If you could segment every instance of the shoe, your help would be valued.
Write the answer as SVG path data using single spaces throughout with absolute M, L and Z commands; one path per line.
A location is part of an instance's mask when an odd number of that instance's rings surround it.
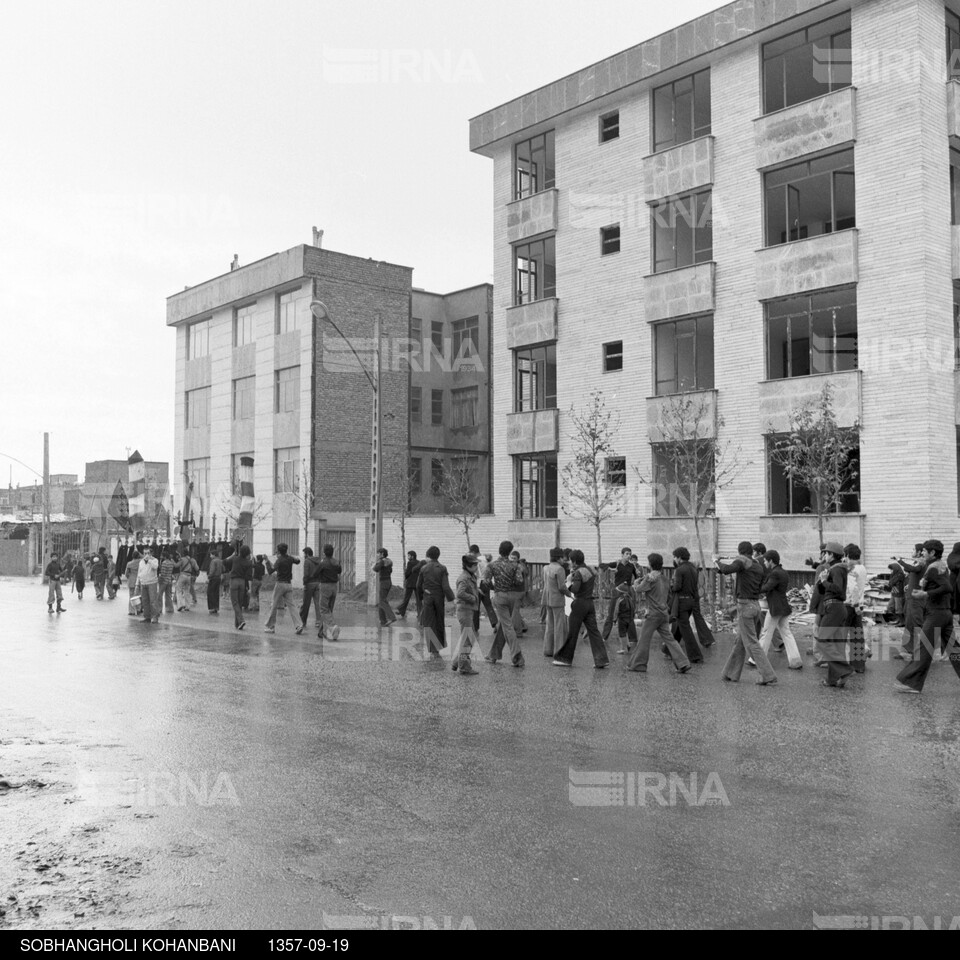
M 53 607 L 52 605 L 48 605 L 48 613 L 52 614 L 54 612 Z
M 691 671 L 692 665 L 688 663 L 685 667 L 678 668 L 677 672 L 681 674 L 685 674 Z
M 747 659 L 746 664 L 749 668 L 753 669 L 757 669 L 756 663 L 751 659 Z
M 795 671 L 799 671 L 803 669 L 803 665 L 801 662 L 801 664 L 793 666 L 788 666 L 788 669 L 791 670 Z
M 487 656 L 484 658 L 486 662 L 493 664 L 497 664 L 499 661 L 493 657 Z
M 330 639 L 335 642 L 339 639 L 340 633 L 340 627 L 336 625 L 332 628 Z
M 727 675 L 722 675 L 722 679 L 724 682 L 733 683 L 738 683 L 739 681 L 732 678 L 725 676 Z
M 919 695 L 921 691 L 915 689 L 904 684 L 899 681 L 895 681 L 893 687 L 898 692 L 908 694 Z
M 300 635 L 303 633 L 304 627 L 302 624 L 300 627 L 295 630 L 296 635 Z
M 147 623 L 151 622 L 149 618 L 142 618 L 138 621 L 142 623 Z
M 555 666 L 566 667 L 572 667 L 572 662 L 564 660 L 558 659 L 554 659 L 551 664 Z
M 478 671 L 473 666 L 469 657 L 470 656 L 461 656 L 459 663 L 459 672 L 461 676 L 466 676 L 477 675 Z
M 647 666 L 639 666 L 632 668 L 627 668 L 627 672 L 647 673 Z
M 275 633 L 275 628 L 265 627 L 264 628 L 264 633 L 273 634 Z
M 246 622 L 244 621 L 242 622 L 241 622 L 237 628 L 240 631 L 244 630 L 246 626 Z
M 65 612 L 65 608 L 62 606 L 58 606 L 56 609 L 56 613 L 61 613 Z
M 829 665 L 827 661 L 822 660 L 816 662 L 815 665 L 818 668 L 827 668 Z
M 827 687 L 831 687 L 839 689 L 845 689 L 847 678 L 845 677 L 835 682 L 831 682 L 827 679 L 821 680 L 821 686 Z
M 769 680 L 764 680 L 760 678 L 755 681 L 755 685 L 761 686 L 765 686 L 774 685 L 778 683 L 778 678 L 775 677 Z
M 513 666 L 516 668 L 525 668 L 525 661 L 522 657 L 517 661 L 513 662 Z

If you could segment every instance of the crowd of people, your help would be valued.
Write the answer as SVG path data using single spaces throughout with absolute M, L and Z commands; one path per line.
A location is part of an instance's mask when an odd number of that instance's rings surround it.
M 646 673 L 654 642 L 680 675 L 704 661 L 704 650 L 717 642 L 701 610 L 701 573 L 684 546 L 674 549 L 672 570 L 665 569 L 664 556 L 651 552 L 643 565 L 631 548 L 623 548 L 618 563 L 589 566 L 581 550 L 554 548 L 543 572 L 540 605 L 544 655 L 557 667 L 572 668 L 579 641 L 588 640 L 596 670 L 610 665 L 607 645 L 614 628 L 626 671 Z M 519 636 L 527 632 L 521 609 L 530 587 L 528 566 L 511 541 L 503 541 L 496 559 L 472 545 L 453 581 L 436 545 L 429 548 L 423 561 L 412 550 L 407 553 L 402 574 L 403 598 L 396 610 L 390 605 L 394 565 L 386 548 L 380 550 L 371 571 L 377 582 L 379 622 L 384 628 L 407 616 L 412 602 L 431 658 L 438 659 L 446 646 L 446 604 L 453 603 L 459 630 L 451 667 L 462 676 L 477 675 L 473 653 L 478 648 L 483 610 L 494 634 L 485 661 L 498 664 L 507 648 L 514 668 L 526 666 Z M 293 568 L 302 562 L 280 543 L 272 560 L 239 543 L 213 545 L 205 554 L 208 613 L 219 616 L 221 596 L 229 596 L 237 631 L 246 629 L 246 611 L 259 610 L 260 590 L 266 575 L 277 577 L 264 632 L 274 634 L 278 618 L 288 609 L 296 634 L 302 634 L 312 605 L 320 639 L 338 641 L 341 630 L 333 618 L 343 569 L 329 544 L 318 559 L 310 547 L 303 550 L 303 596 L 298 610 L 293 595 Z M 960 655 L 953 647 L 953 616 L 960 611 L 960 542 L 946 559 L 942 542 L 933 539 L 916 545 L 911 559 L 894 558 L 890 566 L 891 620 L 903 629 L 902 648 L 894 655 L 906 662 L 894 686 L 903 693 L 920 694 L 934 660 L 949 660 L 960 678 Z M 802 670 L 803 660 L 789 622 L 795 611 L 788 598 L 789 579 L 777 551 L 743 540 L 735 558 L 712 558 L 718 574 L 734 577 L 733 596 L 726 613 L 735 620 L 735 642 L 721 673 L 724 681 L 738 683 L 745 666 L 757 670 L 756 685 L 769 687 L 779 681 L 769 655 L 773 649 L 784 652 L 790 670 Z M 46 569 L 49 613 L 64 611 L 61 583 L 72 583 L 80 599 L 87 580 L 94 582 L 97 599 L 115 598 L 123 576 L 128 586 L 131 614 L 156 624 L 161 613 L 188 612 L 196 603 L 195 584 L 200 568 L 196 554 L 183 544 L 124 546 L 116 563 L 104 548 L 83 558 L 52 556 Z M 864 673 L 871 653 L 862 624 L 868 580 L 858 544 L 823 543 L 818 561 L 808 560 L 815 573 L 809 608 L 815 619 L 810 658 L 827 672 L 822 685 L 841 690 L 853 676 Z M 612 571 L 613 597 L 607 605 L 601 630 L 596 609 L 600 571 Z

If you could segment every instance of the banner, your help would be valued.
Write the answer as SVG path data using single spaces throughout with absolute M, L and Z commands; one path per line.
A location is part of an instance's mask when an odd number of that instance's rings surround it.
M 254 458 L 245 456 L 240 458 L 240 463 L 238 473 L 240 496 L 240 509 L 238 521 L 238 526 L 241 531 L 252 528 L 255 505 L 254 476 Z
M 108 514 L 115 519 L 120 526 L 125 530 L 132 532 L 132 526 L 130 520 L 130 516 L 128 499 L 123 487 L 122 481 L 118 481 L 108 506 Z

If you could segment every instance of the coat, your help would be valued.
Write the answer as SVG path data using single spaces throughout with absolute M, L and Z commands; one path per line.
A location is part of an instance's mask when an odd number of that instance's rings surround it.
M 463 569 L 457 578 L 455 596 L 457 613 L 479 610 L 480 603 L 479 599 L 478 578 L 473 572 Z
M 788 573 L 779 565 L 766 571 L 760 592 L 766 597 L 770 614 L 774 617 L 788 616 L 793 612 L 787 597 L 789 582 Z
M 552 562 L 544 569 L 543 580 L 542 605 L 546 607 L 564 607 L 565 597 L 569 595 L 566 585 L 566 573 L 564 567 L 556 562 Z

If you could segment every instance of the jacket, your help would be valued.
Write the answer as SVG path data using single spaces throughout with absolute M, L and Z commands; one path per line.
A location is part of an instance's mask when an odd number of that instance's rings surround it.
M 424 561 L 417 560 L 413 560 L 406 563 L 404 571 L 404 589 L 415 589 L 420 570 Z
M 522 592 L 525 588 L 524 576 L 519 564 L 503 556 L 489 564 L 484 579 L 492 584 L 492 588 L 496 593 Z
M 215 556 L 210 558 L 208 566 L 208 579 L 217 579 L 222 578 L 223 572 L 223 561 L 218 557 Z
M 669 607 L 670 586 L 666 576 L 660 571 L 651 571 L 642 579 L 638 588 L 638 592 L 642 598 L 646 600 L 648 614 L 657 615 L 668 618 L 670 614 Z
M 593 600 L 596 581 L 595 571 L 585 565 L 576 569 L 570 577 L 569 588 L 571 594 L 575 600 Z
M 319 582 L 329 584 L 338 584 L 342 571 L 341 565 L 331 558 L 324 557 L 319 563 Z
M 303 581 L 305 585 L 320 582 L 321 562 L 314 555 L 306 558 L 304 562 Z
M 941 559 L 930 564 L 927 569 L 921 582 L 921 587 L 927 594 L 927 609 L 950 609 L 953 591 L 950 581 L 948 566 L 945 560 Z
M 552 562 L 544 569 L 543 580 L 542 605 L 548 607 L 564 607 L 564 598 L 570 595 L 566 585 L 566 573 L 562 565 L 556 562 Z
M 392 581 L 392 575 L 393 561 L 388 557 L 377 561 L 373 567 L 373 571 L 379 574 L 379 579 L 381 583 L 387 582 L 388 583 Z
M 438 562 L 430 560 L 425 562 L 419 574 L 417 589 L 436 598 L 444 598 L 448 601 L 452 601 L 456 598 L 450 587 L 447 568 Z
M 699 575 L 696 567 L 690 561 L 685 561 L 678 564 L 675 569 L 672 580 L 672 591 L 678 596 L 689 597 L 695 600 L 699 600 Z
M 462 570 L 457 579 L 455 595 L 457 613 L 478 610 L 480 603 L 479 598 L 478 579 L 473 573 L 467 570 Z
M 618 594 L 614 607 L 613 618 L 619 626 L 628 626 L 633 623 L 635 616 L 635 605 L 632 597 L 629 592 L 624 594 Z
M 736 572 L 736 597 L 738 601 L 751 600 L 755 601 L 759 599 L 764 572 L 761 564 L 753 558 L 747 558 L 740 556 L 729 564 L 717 564 L 719 571 L 725 575 Z
M 793 612 L 787 597 L 789 582 L 788 574 L 779 564 L 774 568 L 767 570 L 760 590 L 767 598 L 770 615 L 774 617 L 788 616 Z
M 816 590 L 821 596 L 823 602 L 840 600 L 843 604 L 846 600 L 848 571 L 842 562 L 835 564 L 829 568 L 827 581 L 818 581 Z
M 634 581 L 640 579 L 640 575 L 632 562 L 628 561 L 625 563 L 619 560 L 615 565 L 603 563 L 598 566 L 602 570 L 606 570 L 612 567 L 615 571 L 614 576 L 614 588 L 622 583 L 627 583 L 628 587 L 632 585 Z

